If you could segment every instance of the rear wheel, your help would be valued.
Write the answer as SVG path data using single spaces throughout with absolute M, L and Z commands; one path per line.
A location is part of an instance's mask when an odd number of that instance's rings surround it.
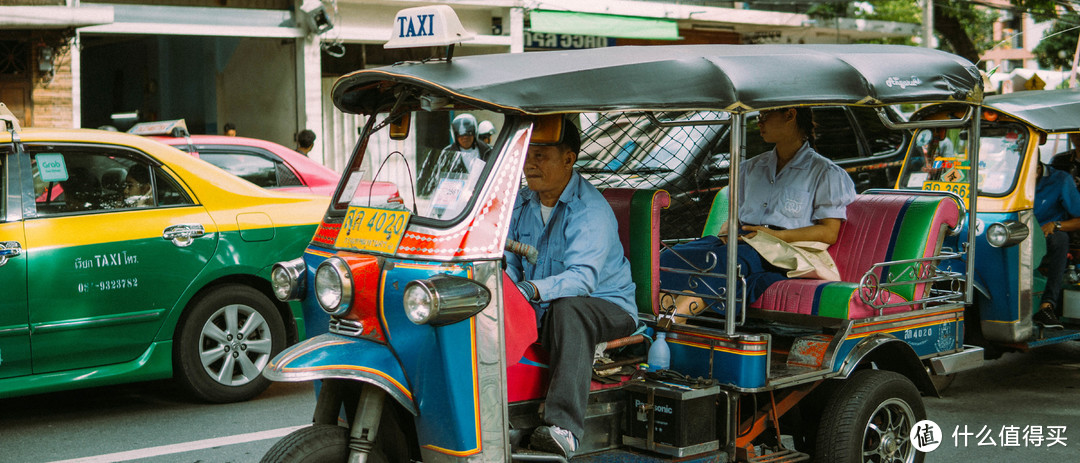
M 239 285 L 225 285 L 212 290 L 196 302 L 181 322 L 174 353 L 174 364 L 177 368 L 176 379 L 197 397 L 206 401 L 220 403 L 248 400 L 265 390 L 271 382 L 260 374 L 272 357 L 285 347 L 286 331 L 280 313 L 267 296 L 251 287 Z
M 911 428 L 919 421 L 926 418 L 924 406 L 918 391 L 909 379 L 895 372 L 880 370 L 863 370 L 854 373 L 846 380 L 841 381 L 825 405 L 817 439 L 816 461 L 845 463 L 850 462 L 897 463 L 922 462 L 924 454 L 917 451 L 909 438 Z

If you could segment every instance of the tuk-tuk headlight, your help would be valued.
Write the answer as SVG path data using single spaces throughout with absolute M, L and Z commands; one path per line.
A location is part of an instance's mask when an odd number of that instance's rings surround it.
M 427 323 L 431 318 L 435 309 L 434 304 L 435 298 L 427 286 L 414 281 L 407 285 L 404 294 L 404 306 L 408 319 L 418 325 Z
M 306 280 L 304 277 L 306 266 L 302 258 L 298 258 L 288 261 L 275 263 L 272 268 L 271 275 L 271 281 L 274 294 L 281 301 L 299 300 L 302 296 Z
M 469 318 L 485 308 L 491 300 L 491 294 L 487 287 L 476 281 L 466 278 L 443 274 L 439 274 L 424 280 L 416 280 L 409 283 L 404 290 L 404 307 L 407 317 L 415 324 L 428 324 L 437 326 L 450 324 Z
M 315 280 L 315 293 L 320 306 L 324 311 L 331 315 L 342 315 L 350 311 L 353 294 L 352 276 L 349 267 L 343 259 L 337 257 L 333 257 L 321 263 L 316 271 Z
M 991 246 L 998 247 L 1005 247 L 1012 246 L 1021 242 L 1028 236 L 1030 231 L 1026 225 L 1016 221 L 1007 221 L 992 224 L 987 228 L 986 235 L 986 239 Z

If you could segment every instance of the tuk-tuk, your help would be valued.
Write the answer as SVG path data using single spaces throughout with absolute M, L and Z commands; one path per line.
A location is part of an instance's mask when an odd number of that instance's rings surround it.
M 1032 322 L 1032 316 L 1038 307 L 1047 276 L 1039 270 L 1046 248 L 1046 241 L 1034 213 L 1037 172 L 1041 151 L 1056 149 L 1045 143 L 1048 135 L 1080 132 L 1080 91 L 1074 90 L 1025 91 L 985 97 L 978 136 L 972 134 L 970 128 L 923 129 L 916 132 L 914 142 L 898 181 L 897 188 L 954 191 L 970 201 L 970 191 L 978 191 L 973 266 L 974 304 L 968 308 L 966 341 L 983 346 L 989 358 L 996 357 L 1007 351 L 1025 351 L 1031 348 L 1080 338 L 1080 320 L 1066 318 L 1064 326 L 1040 326 Z M 950 120 L 965 110 L 946 104 L 924 107 L 912 116 L 912 120 Z M 967 157 L 967 150 L 973 139 L 978 139 L 980 156 L 977 164 Z M 967 272 L 966 260 L 947 261 L 944 266 L 959 272 Z M 968 180 L 978 180 L 978 189 L 969 189 Z M 958 246 L 954 239 L 946 245 Z M 1064 144 L 1055 150 L 1066 151 Z
M 287 349 L 269 364 L 266 375 L 276 381 L 321 381 L 312 424 L 285 437 L 268 452 L 263 461 L 564 461 L 562 457 L 528 450 L 527 432 L 540 424 L 548 372 L 545 353 L 536 343 L 536 315 L 503 271 L 504 249 L 530 255 L 506 237 L 529 143 L 555 139 L 565 117 L 581 123 L 645 117 L 676 126 L 730 125 L 730 175 L 737 177 L 745 152 L 746 114 L 773 108 L 822 105 L 879 108 L 902 103 L 953 102 L 974 110 L 982 99 L 982 81 L 976 66 L 952 54 L 920 48 L 880 45 L 677 45 L 472 56 L 411 62 L 350 73 L 333 85 L 333 99 L 339 110 L 368 116 L 362 135 L 319 229 L 302 257 L 274 267 L 275 292 L 284 300 L 302 300 L 309 332 L 323 332 Z M 752 305 L 737 296 L 740 271 L 731 257 L 726 268 L 696 268 L 700 275 L 729 275 L 726 288 L 706 288 L 674 294 L 660 292 L 659 253 L 670 252 L 658 232 L 670 196 L 663 190 L 610 188 L 603 191 L 620 225 L 619 235 L 633 275 L 642 332 L 600 346 L 577 461 L 804 461 L 810 454 L 822 461 L 921 461 L 910 436 L 914 425 L 927 416 L 920 396 L 937 394 L 931 377 L 979 365 L 983 352 L 964 344 L 964 309 L 970 283 L 939 263 L 966 256 L 964 247 L 942 246 L 970 217 L 962 200 L 949 192 L 866 191 L 850 206 L 837 243 L 829 248 L 843 281 L 793 279 L 782 282 Z M 424 45 L 449 45 L 461 37 L 420 42 L 433 23 L 435 37 L 453 12 L 447 7 L 423 7 L 399 12 L 394 31 Z M 466 114 L 500 128 L 493 143 L 468 152 L 448 137 L 452 121 Z M 638 368 L 656 331 L 665 332 L 671 355 L 669 369 L 649 373 Z M 402 204 L 379 204 L 360 184 L 393 182 L 403 198 Z M 694 296 L 713 308 L 702 313 L 676 313 L 675 296 Z M 729 236 L 737 235 L 737 208 L 726 208 Z M 969 123 L 965 120 L 930 121 L 930 127 Z M 620 139 L 600 133 L 585 144 Z M 703 111 L 716 112 L 717 118 L 685 117 Z M 728 198 L 736 204 L 740 191 L 733 183 Z

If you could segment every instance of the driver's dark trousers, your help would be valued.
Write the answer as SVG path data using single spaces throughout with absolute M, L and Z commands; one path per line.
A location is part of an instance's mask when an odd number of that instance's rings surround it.
M 587 297 L 571 297 L 554 300 L 542 318 L 539 338 L 543 347 L 550 355 L 550 379 L 544 411 L 544 422 L 571 431 L 580 441 L 584 433 L 584 423 L 592 375 L 593 355 L 598 343 L 628 336 L 635 331 L 636 325 L 631 315 L 615 304 L 604 299 Z
M 1041 303 L 1049 303 L 1053 305 L 1059 316 L 1061 313 L 1061 298 L 1064 274 L 1067 266 L 1067 256 L 1069 249 L 1069 237 L 1067 232 L 1061 231 L 1056 231 L 1046 236 L 1046 252 L 1041 265 L 1046 275 L 1046 285 L 1042 296 Z

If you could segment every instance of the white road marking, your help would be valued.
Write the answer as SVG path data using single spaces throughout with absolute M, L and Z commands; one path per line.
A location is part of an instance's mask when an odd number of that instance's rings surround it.
M 263 431 L 236 435 L 147 448 L 53 462 L 54 463 L 104 463 L 124 461 L 161 456 L 222 446 L 238 444 L 282 437 L 298 429 L 309 425 L 302 425 Z

